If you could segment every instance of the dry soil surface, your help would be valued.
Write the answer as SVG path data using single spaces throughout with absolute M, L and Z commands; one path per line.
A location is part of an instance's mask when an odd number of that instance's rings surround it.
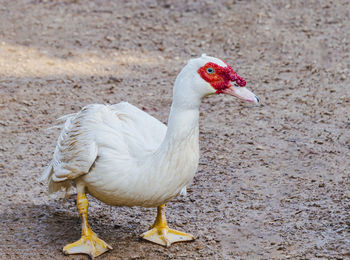
M 185 197 L 179 197 L 167 204 L 167 215 L 170 226 L 195 234 L 195 242 L 178 244 L 165 248 L 140 240 L 138 236 L 148 228 L 155 216 L 155 209 L 110 207 L 90 197 L 90 223 L 96 233 L 115 248 L 99 259 L 350 259 L 350 112 L 350 0 L 330 1 L 130 1 L 36 0 L 10 1 L 0 0 L 0 7 L 0 195 L 0 259 L 87 259 L 86 256 L 64 256 L 60 248 L 80 237 L 80 222 L 73 197 L 67 200 L 49 197 L 45 185 L 37 181 L 52 156 L 59 130 L 51 127 L 57 124 L 56 117 L 75 112 L 89 103 L 116 103 L 124 100 L 136 105 L 166 123 L 171 102 L 172 86 L 177 74 L 189 58 L 205 53 L 225 59 L 248 81 L 247 86 L 261 98 L 262 106 L 252 106 L 229 96 L 211 96 L 203 101 L 200 114 L 200 136 L 201 158 L 198 172 Z

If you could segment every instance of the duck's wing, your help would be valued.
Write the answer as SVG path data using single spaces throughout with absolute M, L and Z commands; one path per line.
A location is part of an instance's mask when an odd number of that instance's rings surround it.
M 128 103 L 124 102 L 118 104 L 109 106 L 95 104 L 84 107 L 81 111 L 75 114 L 67 116 L 65 123 L 58 140 L 53 159 L 46 170 L 43 174 L 43 179 L 51 179 L 56 182 L 74 179 L 89 172 L 98 157 L 107 155 L 122 162 L 124 161 L 129 163 L 138 157 L 156 150 L 165 136 L 166 130 L 166 126 L 156 119 L 143 111 Z
M 85 107 L 78 113 L 65 116 L 60 119 L 66 119 L 57 142 L 53 158 L 46 169 L 43 174 L 42 179 L 48 179 L 51 181 L 58 182 L 76 178 L 88 172 L 94 163 L 97 157 L 98 148 L 92 132 L 87 130 L 86 123 L 94 121 L 97 123 L 99 121 L 95 114 L 95 111 L 98 105 L 91 105 Z

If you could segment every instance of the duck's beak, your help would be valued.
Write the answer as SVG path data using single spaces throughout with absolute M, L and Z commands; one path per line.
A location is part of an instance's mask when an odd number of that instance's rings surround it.
M 245 87 L 243 87 L 231 85 L 232 86 L 223 90 L 222 89 L 222 93 L 234 96 L 245 101 L 250 102 L 256 103 L 256 104 L 260 102 L 259 98 L 252 92 Z

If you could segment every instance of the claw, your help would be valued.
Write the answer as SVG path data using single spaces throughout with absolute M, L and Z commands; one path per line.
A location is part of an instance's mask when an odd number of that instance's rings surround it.
M 63 249 L 64 254 L 68 255 L 69 254 L 87 254 L 93 259 L 98 256 L 111 249 L 112 249 L 112 247 L 102 240 L 98 238 L 96 234 L 93 231 L 92 234 L 88 236 L 84 235 L 77 241 L 73 243 L 66 245 Z

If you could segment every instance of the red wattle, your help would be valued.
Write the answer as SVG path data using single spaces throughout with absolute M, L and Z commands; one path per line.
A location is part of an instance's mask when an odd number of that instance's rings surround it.
M 198 72 L 203 79 L 209 83 L 210 83 L 213 88 L 217 90 L 216 93 L 218 94 L 222 93 L 222 90 L 226 89 L 230 87 L 231 87 L 231 82 L 236 82 L 237 86 L 243 87 L 247 84 L 243 77 L 239 76 L 233 69 L 232 67 L 225 62 L 226 66 L 228 67 L 224 67 L 217 65 L 218 64 L 212 62 L 208 62 L 202 67 L 198 70 Z M 214 70 L 214 73 L 208 73 L 206 69 L 211 68 Z

